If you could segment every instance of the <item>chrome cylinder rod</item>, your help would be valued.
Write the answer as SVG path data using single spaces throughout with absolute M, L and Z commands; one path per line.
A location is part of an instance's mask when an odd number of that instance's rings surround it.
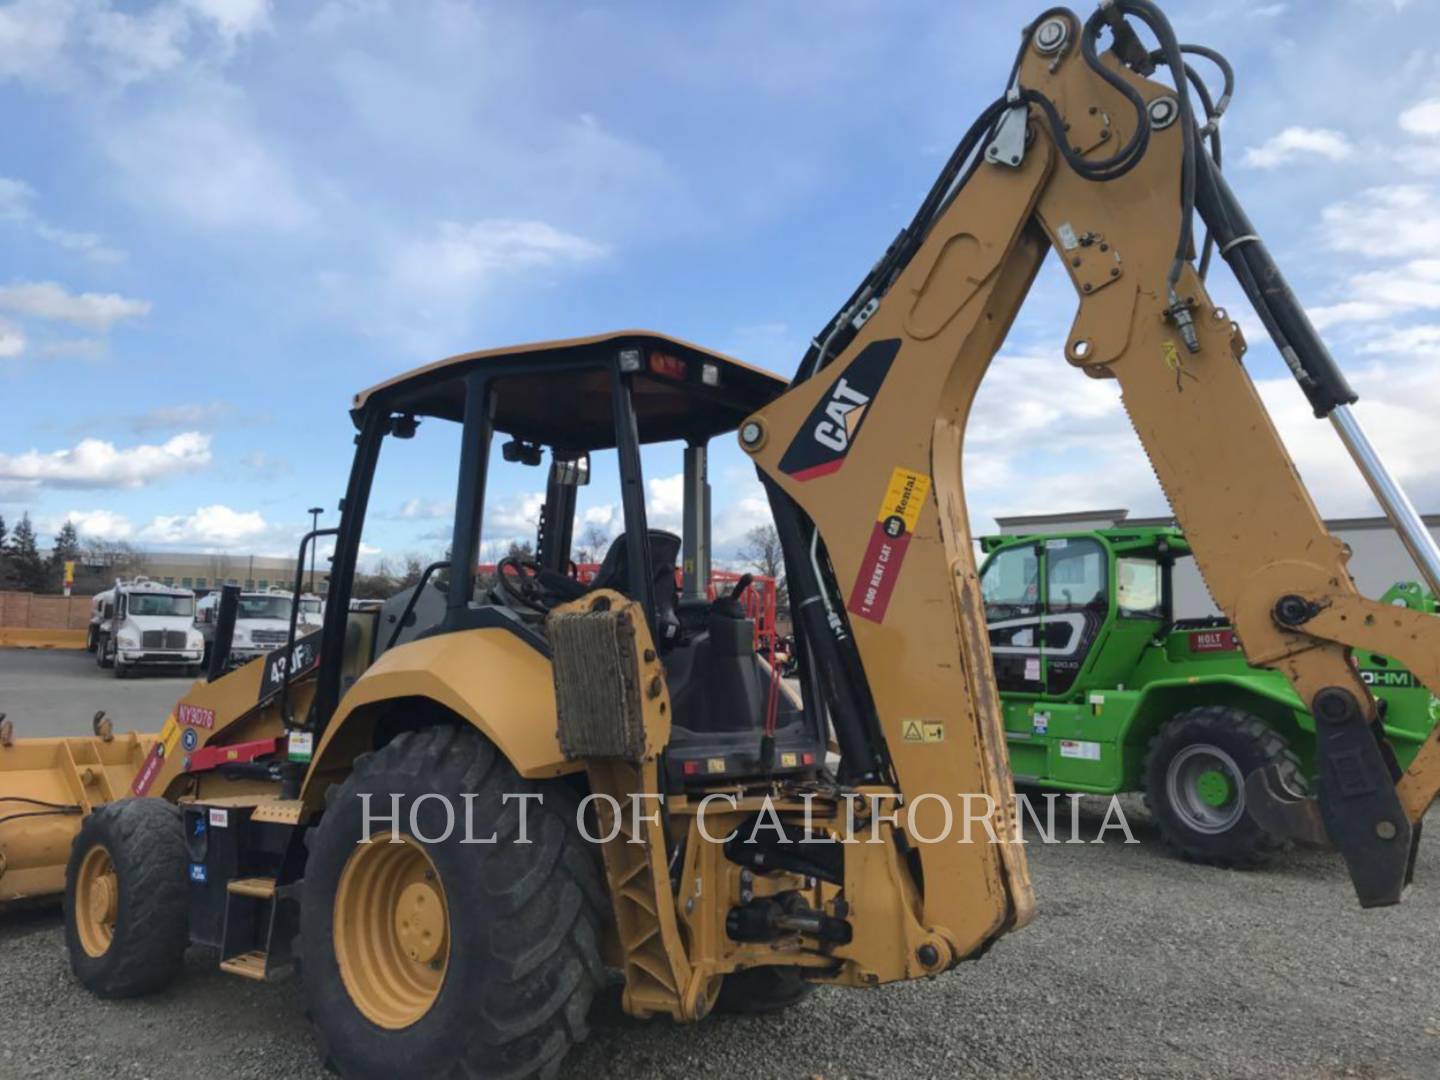
M 1392 475 L 1368 437 L 1350 405 L 1342 404 L 1335 407 L 1328 416 L 1431 591 L 1440 596 L 1440 549 L 1407 495 Z

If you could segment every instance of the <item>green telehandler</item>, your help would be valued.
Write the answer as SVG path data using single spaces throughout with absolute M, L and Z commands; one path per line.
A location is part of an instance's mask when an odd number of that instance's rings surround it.
M 1176 527 L 1135 527 L 1055 534 L 990 536 L 980 541 L 986 555 L 981 582 L 1012 767 L 1019 785 L 1103 795 L 1142 791 L 1165 842 L 1186 859 L 1229 867 L 1255 866 L 1284 845 L 1279 836 L 1246 809 L 1245 776 L 1267 767 L 1297 795 L 1310 791 L 1315 772 L 1315 721 L 1281 672 L 1248 665 L 1235 631 L 1223 617 L 1175 618 L 1173 585 L 1176 562 L 1191 555 L 1189 545 Z M 1402 768 L 1408 765 L 1440 717 L 1440 704 L 1405 667 L 1378 653 L 1356 649 L 1352 658 L 1380 704 L 1386 734 Z M 1417 584 L 1401 582 L 1386 592 L 1382 602 L 1434 614 L 1437 599 Z

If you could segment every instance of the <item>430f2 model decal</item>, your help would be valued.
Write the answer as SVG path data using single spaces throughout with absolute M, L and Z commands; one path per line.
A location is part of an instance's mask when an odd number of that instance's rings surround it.
M 815 406 L 779 462 L 779 470 L 800 482 L 833 473 L 841 467 L 900 348 L 898 338 L 869 343 L 849 364 Z

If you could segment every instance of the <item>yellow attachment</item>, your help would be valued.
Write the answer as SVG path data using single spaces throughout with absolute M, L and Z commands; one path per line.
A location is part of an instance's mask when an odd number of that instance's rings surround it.
M 9 627 L 0 627 L 0 647 L 16 648 L 65 649 L 85 649 L 87 630 L 59 630 Z
M 114 925 L 118 915 L 119 888 L 117 875 L 108 850 L 102 845 L 96 845 L 86 853 L 78 874 L 75 898 L 75 924 L 80 943 L 89 956 L 99 958 L 107 952 L 113 939 Z
M 368 1020 L 391 1031 L 405 1028 L 419 1021 L 433 1005 L 443 985 L 450 949 L 450 922 L 444 889 L 434 865 L 422 846 L 407 835 L 382 833 L 356 846 L 343 871 L 336 892 L 334 912 L 334 947 L 342 979 L 353 1003 Z
M 90 737 L 17 740 L 7 745 L 0 744 L 0 902 L 64 892 L 65 865 L 84 813 L 129 794 L 132 781 L 153 744 L 154 736 L 129 735 L 116 738 Z

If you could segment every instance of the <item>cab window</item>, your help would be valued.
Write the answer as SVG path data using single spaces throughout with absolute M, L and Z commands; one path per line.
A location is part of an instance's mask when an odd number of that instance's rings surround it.
M 1004 550 L 996 554 L 986 567 L 981 581 L 987 621 L 991 622 L 1037 613 L 1039 604 L 1038 583 L 1039 579 L 1037 554 L 1034 546 L 1027 545 Z
M 1106 607 L 1106 561 L 1104 549 L 1094 540 L 1051 541 L 1047 546 L 1047 607 L 1050 612 L 1070 612 Z
M 1152 558 L 1121 557 L 1116 559 L 1116 594 L 1117 610 L 1121 617 L 1162 619 L 1162 577 L 1160 564 Z

